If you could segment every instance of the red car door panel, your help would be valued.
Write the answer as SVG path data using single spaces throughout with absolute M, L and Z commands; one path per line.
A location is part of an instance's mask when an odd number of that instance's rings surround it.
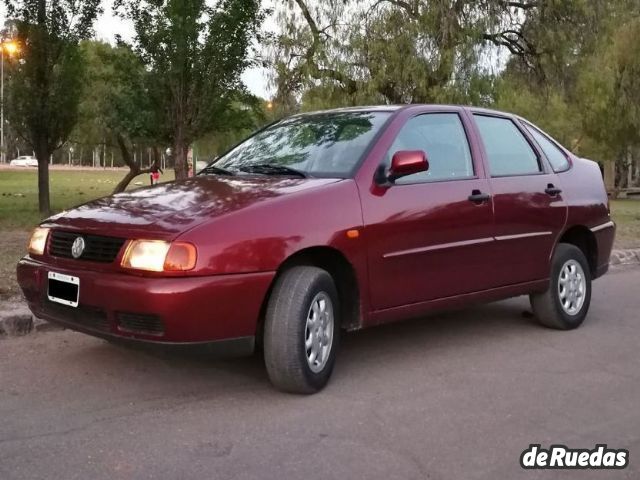
M 549 276 L 549 263 L 553 248 L 566 221 L 567 206 L 556 174 L 552 172 L 529 138 L 512 119 L 497 115 L 473 114 L 483 147 L 486 166 L 489 173 L 493 198 L 497 263 L 492 271 L 496 284 L 501 286 L 543 279 Z
M 490 201 L 477 205 L 467 199 L 474 190 L 488 191 L 488 182 L 482 178 L 472 180 L 397 186 L 383 191 L 378 195 L 370 195 L 363 203 L 365 231 L 369 247 L 369 270 L 372 302 L 375 309 L 382 309 L 481 290 L 490 262 L 487 253 L 492 241 L 492 209 Z
M 549 265 L 551 253 L 566 220 L 567 206 L 561 194 L 552 196 L 544 192 L 549 184 L 558 185 L 556 174 L 546 174 L 516 177 L 495 178 L 491 180 L 493 190 L 496 246 L 502 267 L 495 269 L 498 284 L 504 285 L 518 283 L 546 278 L 549 273 Z
M 489 193 L 489 184 L 485 177 L 479 153 L 473 142 L 469 144 L 469 120 L 459 108 L 450 111 L 426 112 L 408 118 L 388 142 L 378 164 L 389 165 L 392 156 L 396 151 L 419 150 L 425 151 L 429 164 L 429 171 L 397 179 L 393 185 L 382 186 L 375 183 L 366 191 L 360 191 L 368 252 L 371 302 L 374 310 L 386 309 L 481 290 L 488 287 L 486 272 L 492 263 L 493 225 L 493 209 L 491 197 L 474 202 L 469 196 Z

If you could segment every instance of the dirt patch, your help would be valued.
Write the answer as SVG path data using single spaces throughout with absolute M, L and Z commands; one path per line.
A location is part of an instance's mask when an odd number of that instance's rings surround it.
M 29 232 L 24 230 L 6 230 L 2 232 L 2 241 L 0 241 L 0 300 L 7 300 L 14 296 L 18 296 L 20 292 L 16 279 L 16 265 L 20 258 L 25 255 L 27 241 L 29 236 Z

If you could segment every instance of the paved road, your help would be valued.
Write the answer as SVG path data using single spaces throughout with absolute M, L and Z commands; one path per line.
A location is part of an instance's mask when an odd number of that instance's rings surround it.
M 0 342 L 0 479 L 14 479 L 324 479 L 400 479 L 639 478 L 640 469 L 640 269 L 613 273 L 596 283 L 592 310 L 583 328 L 569 333 L 543 329 L 521 314 L 528 304 L 523 298 L 348 335 L 333 380 L 325 391 L 309 398 L 278 393 L 270 387 L 258 357 L 226 362 L 158 355 L 112 346 L 102 341 L 71 332 L 53 332 Z M 630 467 L 622 471 L 525 472 L 519 468 L 520 453 L 531 443 L 562 443 L 574 448 L 592 448 L 597 443 L 630 450 Z

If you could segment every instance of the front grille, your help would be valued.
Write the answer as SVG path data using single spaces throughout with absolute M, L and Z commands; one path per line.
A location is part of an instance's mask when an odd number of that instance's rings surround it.
M 75 308 L 66 306 L 45 300 L 44 305 L 44 313 L 56 320 L 73 324 L 83 328 L 105 332 L 110 332 L 110 327 L 107 315 L 105 311 L 95 307 L 81 305 Z
M 126 240 L 121 238 L 91 235 L 81 234 L 58 230 L 54 230 L 51 235 L 49 246 L 49 253 L 53 256 L 67 258 L 74 258 L 71 251 L 74 241 L 81 236 L 85 242 L 85 248 L 81 255 L 77 260 L 90 261 L 104 263 L 110 263 L 114 261 Z
M 118 312 L 116 315 L 119 329 L 123 331 L 140 334 L 160 336 L 164 334 L 164 326 L 161 318 L 155 315 Z

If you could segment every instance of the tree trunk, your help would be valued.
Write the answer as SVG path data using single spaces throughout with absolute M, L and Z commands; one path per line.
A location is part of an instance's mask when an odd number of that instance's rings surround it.
M 610 160 L 604 163 L 604 176 L 605 186 L 608 192 L 613 196 L 616 189 L 615 179 L 616 175 L 616 165 L 615 160 Z
M 120 134 L 116 134 L 116 139 L 121 152 L 122 158 L 125 164 L 129 167 L 129 171 L 121 181 L 115 186 L 113 194 L 123 192 L 134 178 L 139 175 L 147 173 L 150 173 L 151 168 L 141 169 L 132 157 L 124 136 Z
M 632 152 L 631 148 L 629 148 L 627 154 L 627 188 L 631 188 L 633 185 L 633 161 Z
M 48 218 L 51 214 L 50 203 L 49 180 L 49 160 L 50 154 L 46 140 L 40 140 L 36 146 L 36 155 L 38 162 L 38 192 L 39 210 L 41 218 Z
M 114 189 L 113 193 L 116 194 L 116 193 L 120 193 L 126 190 L 126 189 L 130 183 L 135 177 L 139 175 L 139 172 L 137 172 L 133 170 L 129 170 L 123 179 L 118 183 Z
M 162 157 L 160 150 L 157 146 L 152 147 L 152 148 L 151 152 L 153 156 L 153 161 L 150 167 L 154 165 L 158 165 L 159 166 L 161 165 Z
M 616 163 L 616 187 L 620 190 L 625 188 L 626 175 L 625 174 L 625 163 L 624 154 L 622 154 Z
M 178 127 L 175 133 L 174 148 L 174 162 L 175 180 L 182 180 L 188 178 L 188 170 L 187 159 L 188 151 L 182 128 Z

